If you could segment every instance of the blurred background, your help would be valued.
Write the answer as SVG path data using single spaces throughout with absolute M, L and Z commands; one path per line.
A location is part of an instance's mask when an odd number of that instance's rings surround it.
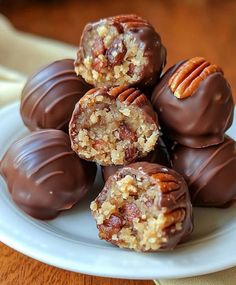
M 235 94 L 236 92 L 236 58 L 235 54 L 236 48 L 236 0 L 159 0 L 55 0 L 0 0 L 0 13 L 4 14 L 12 23 L 16 28 L 27 32 L 62 41 L 74 45 L 78 45 L 80 36 L 84 26 L 88 21 L 92 21 L 104 17 L 121 13 L 135 13 L 149 20 L 160 34 L 168 52 L 168 58 L 167 67 L 172 65 L 177 61 L 194 56 L 202 56 L 219 65 L 223 68 Z
M 236 99 L 236 0 L 0 0 L 0 13 L 7 17 L 16 28 L 25 32 L 62 41 L 75 46 L 79 44 L 80 35 L 86 23 L 104 17 L 124 13 L 135 13 L 149 20 L 160 34 L 168 53 L 166 69 L 180 60 L 195 56 L 202 56 L 219 65 L 224 69 L 225 75 L 230 83 Z M 0 251 L 4 259 L 0 260 L 1 269 L 0 284 L 13 284 L 5 279 L 14 275 L 18 278 L 19 273 L 24 280 L 28 275 L 29 285 L 37 277 L 43 278 L 44 282 L 36 284 L 46 284 L 46 280 L 59 280 L 57 284 L 109 284 L 152 285 L 151 281 L 109 281 L 103 278 L 92 277 L 88 279 L 85 275 L 72 274 L 44 265 L 40 265 L 36 262 L 0 245 Z M 16 53 L 9 56 L 14 60 L 17 55 L 17 46 L 12 48 Z M 25 270 L 19 268 L 19 264 L 24 265 Z M 24 63 L 30 60 L 27 56 Z M 6 57 L 3 52 L 2 58 Z M 0 45 L 2 40 L 0 35 Z

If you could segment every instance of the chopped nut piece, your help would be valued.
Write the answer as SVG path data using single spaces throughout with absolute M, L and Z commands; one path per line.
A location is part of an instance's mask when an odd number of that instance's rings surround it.
M 131 164 L 117 171 L 114 176 L 110 176 L 107 181 L 103 190 L 95 200 L 99 207 L 91 212 L 96 220 L 99 231 L 99 237 L 108 241 L 120 247 L 132 249 L 138 251 L 148 251 L 167 250 L 173 248 L 192 231 L 192 218 L 191 220 L 192 209 L 187 186 L 183 178 L 172 170 L 167 169 L 157 164 L 152 164 L 143 162 Z M 178 187 L 173 193 L 171 184 L 167 181 L 178 181 Z M 161 191 L 160 183 L 165 182 L 169 190 Z M 107 215 L 106 208 L 109 208 L 110 218 L 104 219 L 104 215 Z M 115 208 L 110 207 L 111 203 L 116 204 Z M 148 198 L 150 204 L 145 203 Z M 166 175 L 162 175 L 164 170 Z M 132 193 L 136 193 L 135 197 Z

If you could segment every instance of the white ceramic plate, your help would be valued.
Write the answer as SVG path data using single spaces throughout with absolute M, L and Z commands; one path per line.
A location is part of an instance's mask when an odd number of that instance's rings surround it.
M 194 276 L 217 271 L 231 267 L 236 266 L 236 244 L 235 240 L 236 232 L 236 208 L 222 209 L 208 209 L 194 208 L 195 229 L 190 240 L 186 243 L 179 246 L 173 252 L 143 254 L 120 249 L 98 239 L 96 227 L 89 210 L 89 203 L 96 195 L 100 180 L 98 175 L 96 185 L 92 195 L 70 211 L 62 213 L 58 218 L 46 222 L 33 219 L 25 214 L 15 206 L 11 200 L 2 177 L 0 181 L 0 241 L 25 254 L 43 262 L 65 269 L 88 274 L 121 278 L 140 279 L 175 278 Z M 16 103 L 5 108 L 0 111 L 0 159 L 10 143 L 27 133 L 19 114 L 19 104 Z M 236 121 L 230 131 L 230 135 L 236 138 Z

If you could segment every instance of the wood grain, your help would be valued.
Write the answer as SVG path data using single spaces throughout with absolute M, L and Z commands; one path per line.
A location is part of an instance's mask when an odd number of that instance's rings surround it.
M 83 28 L 86 23 L 100 18 L 121 13 L 135 13 L 149 20 L 155 27 L 160 34 L 168 52 L 167 68 L 180 60 L 195 56 L 202 56 L 219 65 L 223 68 L 226 76 L 231 84 L 234 94 L 236 93 L 236 71 L 235 73 L 236 59 L 235 53 L 236 45 L 236 1 L 232 0 L 181 0 L 167 0 L 163 1 L 151 0 L 98 0 L 72 0 L 68 1 L 64 0 L 56 1 L 29 1 L 0 0 L 0 12 L 4 13 L 12 22 L 17 28 L 32 33 L 56 39 L 77 45 Z
M 39 262 L 23 255 L 0 243 L 0 284 L 3 285 L 96 285 L 154 285 L 153 281 L 138 281 L 96 277 L 75 273 L 74 273 L 56 268 Z
M 236 1 L 206 0 L 186 1 L 170 0 L 161 1 L 153 0 L 131 0 L 127 1 L 117 0 L 104 0 L 38 1 L 25 1 L 1 0 L 0 5 L 0 12 L 6 15 L 18 29 L 77 45 L 83 28 L 88 21 L 95 20 L 101 17 L 123 13 L 136 13 L 148 19 L 158 30 L 168 51 L 168 66 L 173 65 L 177 61 L 194 56 L 203 56 L 223 67 L 225 74 L 231 85 L 236 99 L 236 58 L 235 54 L 236 44 Z M 136 281 L 102 278 L 68 272 L 41 263 L 16 252 L 0 243 L 0 285 L 7 285 L 105 285 L 151 285 L 153 281 Z

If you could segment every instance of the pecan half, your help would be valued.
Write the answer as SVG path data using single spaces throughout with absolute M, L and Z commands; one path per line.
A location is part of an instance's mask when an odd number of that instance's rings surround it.
M 127 105 L 134 104 L 137 106 L 142 106 L 146 104 L 147 104 L 148 100 L 146 96 L 139 90 L 135 88 L 130 88 L 123 86 L 116 86 L 118 87 L 114 87 L 109 90 L 109 95 L 110 95 L 115 98 L 116 98 L 121 102 L 123 102 L 127 104 Z
M 164 193 L 170 192 L 179 189 L 180 186 L 177 179 L 173 176 L 171 174 L 163 173 L 155 173 L 157 174 L 153 174 L 152 177 L 153 178 L 158 181 L 158 184 L 160 188 L 160 192 L 161 191 Z
M 180 208 L 165 215 L 166 219 L 165 223 L 165 227 L 168 227 L 174 224 L 183 222 L 186 214 L 185 211 L 185 209 L 181 208 Z
M 136 15 L 131 14 L 129 15 L 122 15 L 111 17 L 112 21 L 116 27 L 119 24 L 124 29 L 132 29 L 141 27 L 146 26 L 150 26 L 150 25 L 147 21 Z
M 168 84 L 175 97 L 181 99 L 186 98 L 192 95 L 197 89 L 202 81 L 210 75 L 216 72 L 220 72 L 223 73 L 222 69 L 216 65 L 209 62 L 201 57 L 195 57 L 185 62 L 185 63 L 180 66 L 170 78 Z

